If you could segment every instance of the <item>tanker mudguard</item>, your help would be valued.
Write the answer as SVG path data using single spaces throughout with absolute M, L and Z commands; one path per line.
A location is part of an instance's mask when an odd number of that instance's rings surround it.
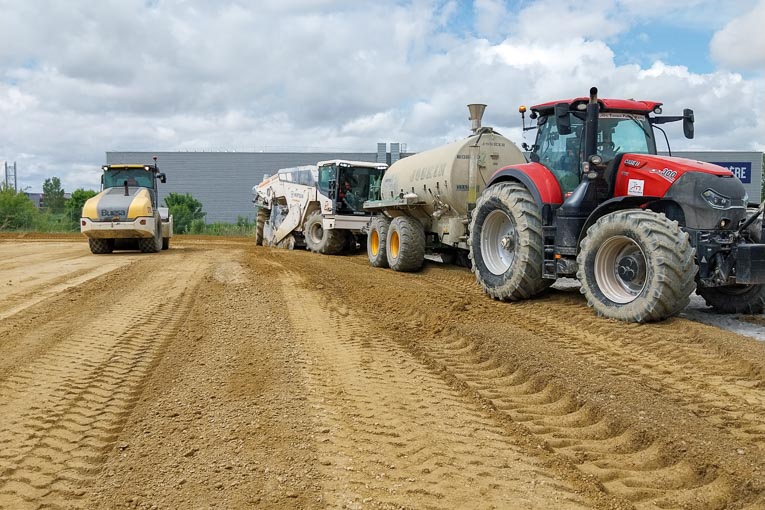
M 528 189 L 537 204 L 540 208 L 545 204 L 554 204 L 558 205 L 562 203 L 562 197 L 560 185 L 554 175 L 545 167 L 538 163 L 525 163 L 527 164 L 514 165 L 501 168 L 495 173 L 487 184 L 487 187 L 499 182 L 514 180 L 518 181 Z

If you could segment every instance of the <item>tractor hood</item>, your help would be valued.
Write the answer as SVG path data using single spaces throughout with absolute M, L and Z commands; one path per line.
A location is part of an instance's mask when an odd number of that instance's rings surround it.
M 122 221 L 133 220 L 139 217 L 150 217 L 154 215 L 151 196 L 148 188 L 138 187 L 129 187 L 127 196 L 123 187 L 106 189 L 86 202 L 83 208 L 82 217 L 88 218 L 92 221 Z
M 633 168 L 641 168 L 645 167 L 651 172 L 658 173 L 665 169 L 676 172 L 678 177 L 687 172 L 698 172 L 722 176 L 733 176 L 732 172 L 726 168 L 710 163 L 684 158 L 665 156 L 642 154 L 626 154 L 623 158 L 623 163 Z

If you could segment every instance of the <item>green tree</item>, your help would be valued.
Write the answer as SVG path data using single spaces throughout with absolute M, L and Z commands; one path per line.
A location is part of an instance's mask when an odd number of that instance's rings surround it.
M 189 194 L 169 193 L 164 201 L 170 212 L 173 216 L 174 226 L 174 230 L 178 233 L 183 234 L 188 233 L 192 223 L 200 224 L 200 221 L 203 225 L 206 214 L 203 210 L 202 203 Z
M 0 187 L 0 230 L 5 230 L 32 229 L 39 214 L 39 213 L 33 202 L 22 192 L 16 192 L 13 187 L 3 184 Z
M 71 197 L 65 202 L 66 217 L 74 223 L 78 223 L 81 217 L 82 209 L 86 201 L 96 195 L 96 191 L 80 188 L 72 192 Z
M 65 204 L 65 193 L 61 185 L 60 179 L 54 176 L 45 180 L 43 186 L 43 202 L 48 211 L 55 213 L 60 213 L 64 212 Z

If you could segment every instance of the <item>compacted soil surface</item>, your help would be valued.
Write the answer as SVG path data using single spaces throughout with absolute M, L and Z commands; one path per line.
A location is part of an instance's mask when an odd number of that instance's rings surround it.
M 0 237 L 0 508 L 286 508 L 712 509 L 765 508 L 765 343 L 694 319 L 699 311 L 656 324 L 638 325 L 597 318 L 574 286 L 552 289 L 539 299 L 512 304 L 493 301 L 483 294 L 468 269 L 429 263 L 421 273 L 405 274 L 370 267 L 364 254 L 333 257 L 253 246 L 251 239 L 174 238 L 171 249 L 155 255 L 127 252 L 93 256 L 81 237 L 47 237 Z M 765 320 L 758 316 L 747 321 L 754 328 L 764 328 Z

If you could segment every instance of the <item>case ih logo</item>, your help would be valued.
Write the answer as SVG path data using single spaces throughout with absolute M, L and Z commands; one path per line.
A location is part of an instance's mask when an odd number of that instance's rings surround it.
M 638 168 L 644 164 L 643 162 L 638 161 L 630 159 L 627 159 L 623 161 L 625 165 Z
M 667 168 L 660 170 L 654 169 L 650 169 L 650 173 L 654 173 L 659 175 L 671 183 L 675 181 L 677 177 L 677 171 L 672 170 Z

